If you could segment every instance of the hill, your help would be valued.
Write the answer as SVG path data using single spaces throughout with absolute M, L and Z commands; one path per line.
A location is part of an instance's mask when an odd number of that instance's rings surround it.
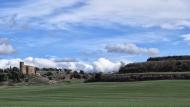
M 190 59 L 189 61 L 190 56 L 169 56 L 167 57 L 161 57 L 149 58 L 146 62 L 132 63 L 126 65 L 120 68 L 119 72 L 114 74 L 100 74 L 102 73 L 97 74 L 93 77 L 87 80 L 86 82 L 121 82 L 138 81 L 157 80 L 189 80 L 190 78 Z
M 145 62 L 138 63 L 134 63 L 128 64 L 120 69 L 119 73 L 138 73 L 155 72 L 185 72 L 190 71 L 190 56 L 170 56 L 166 57 L 160 57 L 150 58 Z

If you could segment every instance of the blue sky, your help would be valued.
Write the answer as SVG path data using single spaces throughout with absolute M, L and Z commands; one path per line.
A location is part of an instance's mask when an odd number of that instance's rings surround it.
M 123 61 L 127 63 L 130 62 L 145 61 L 148 57 L 157 56 L 180 55 L 190 55 L 190 13 L 189 15 L 190 7 L 190 0 L 132 0 L 109 0 L 109 2 L 105 0 L 15 0 L 0 0 L 0 58 L 3 59 L 16 59 L 14 58 L 24 59 L 28 57 L 39 58 L 74 59 L 78 61 L 91 62 L 98 60 L 100 57 L 110 61 L 115 62 Z

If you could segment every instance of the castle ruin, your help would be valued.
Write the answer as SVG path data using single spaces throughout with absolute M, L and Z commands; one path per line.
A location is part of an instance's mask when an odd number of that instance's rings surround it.
M 20 71 L 25 75 L 36 75 L 36 67 L 27 65 L 24 65 L 24 62 L 20 62 Z

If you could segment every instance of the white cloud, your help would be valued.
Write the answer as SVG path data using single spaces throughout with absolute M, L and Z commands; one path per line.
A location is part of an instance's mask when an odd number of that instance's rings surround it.
M 121 62 L 113 62 L 105 58 L 99 58 L 98 60 L 90 63 L 85 62 L 81 61 L 77 62 L 66 62 L 58 63 L 59 68 L 60 67 L 63 67 L 76 70 L 82 70 L 90 72 L 101 72 L 105 73 L 112 72 L 117 72 L 119 69 L 121 65 Z
M 189 42 L 190 42 L 190 34 L 185 34 L 181 36 L 184 40 L 184 41 Z
M 106 52 L 115 53 L 121 53 L 132 54 L 136 55 L 140 54 L 144 54 L 148 55 L 153 56 L 159 55 L 160 52 L 159 51 L 157 48 L 143 48 L 139 47 L 135 44 L 119 44 L 115 45 L 108 45 L 104 48 L 108 51 Z
M 20 59 L 1 59 L 0 62 L 0 68 L 7 68 L 11 66 L 14 66 L 19 67 L 19 63 L 20 61 L 24 61 L 26 64 L 39 67 L 41 68 L 46 67 L 61 68 L 65 68 L 75 70 L 83 70 L 87 72 L 105 72 L 103 73 L 112 72 L 117 72 L 122 64 L 120 62 L 116 63 L 115 63 L 109 60 L 104 58 L 100 58 L 96 61 L 90 63 L 90 62 L 79 61 L 77 62 L 58 62 L 55 60 L 54 59 L 40 58 L 26 57 L 28 58 Z
M 28 64 L 40 67 L 57 67 L 56 61 L 55 63 L 53 60 L 42 58 L 38 58 L 28 57 L 24 59 L 24 62 L 28 63 Z
M 190 45 L 190 33 L 182 35 L 181 34 L 181 38 L 184 40 L 180 41 L 182 40 L 176 42 L 175 44 L 179 44 L 178 45 L 183 42 L 188 43 L 186 44 Z
M 66 68 L 74 70 L 83 70 L 89 72 L 93 72 L 93 66 L 89 63 L 81 61 L 77 61 L 79 62 L 57 62 L 57 66 L 60 68 Z
M 147 27 L 158 26 L 162 28 L 169 29 L 175 29 L 179 28 L 188 27 L 190 26 L 189 22 L 190 16 L 189 14 L 190 6 L 189 7 L 190 2 L 187 0 L 139 0 L 132 0 L 134 1 L 128 0 L 112 0 L 108 2 L 104 0 L 91 0 L 87 1 L 86 5 L 80 8 L 81 9 L 74 10 L 70 13 L 65 14 L 63 13 L 51 18 L 49 21 L 52 23 L 62 23 L 63 25 L 69 23 L 80 23 L 90 25 L 112 25 L 116 23 L 119 24 L 123 25 L 140 26 Z
M 52 0 L 54 1 L 50 0 L 32 0 L 28 1 L 25 1 L 23 5 L 9 8 L 3 8 L 1 9 L 5 11 L 0 12 L 4 15 L 9 15 L 13 14 L 14 15 L 16 14 L 18 19 L 22 18 L 26 19 L 27 18 L 35 18 L 39 17 L 39 18 L 47 15 L 51 15 L 52 14 L 60 9 L 69 7 L 75 5 L 75 4 L 80 2 L 80 0 Z
M 11 54 L 15 52 L 15 50 L 11 44 L 10 44 L 8 40 L 4 38 L 0 38 L 0 54 Z
M 17 27 L 23 29 L 27 29 L 31 27 L 32 26 L 36 28 L 42 27 L 47 28 L 53 27 L 54 29 L 54 23 L 53 25 L 43 21 L 49 17 L 53 16 L 61 11 L 63 12 L 66 11 L 65 9 L 69 8 L 75 5 L 76 4 L 81 2 L 81 0 L 29 0 L 27 1 L 22 1 L 24 2 L 20 4 L 22 5 L 16 4 L 11 7 L 1 7 L 0 10 L 1 17 L 0 24 L 7 25 L 10 27 Z
M 94 71 L 105 72 L 117 72 L 119 69 L 121 65 L 121 63 L 114 63 L 109 60 L 104 58 L 101 58 L 99 59 L 93 63 Z
M 45 25 L 46 26 L 56 25 L 56 28 L 64 28 L 69 25 L 76 24 L 80 23 L 84 25 L 100 26 L 104 26 L 108 25 L 111 26 L 117 24 L 133 26 L 152 27 L 157 26 L 166 29 L 182 29 L 185 27 L 190 27 L 190 13 L 189 15 L 190 7 L 190 0 L 131 0 L 110 0 L 109 2 L 105 0 L 76 0 L 32 0 L 29 2 L 25 2 L 24 5 L 19 6 L 10 8 L 3 8 L 1 12 L 1 16 L 13 15 L 17 14 L 16 20 L 17 19 L 21 21 L 26 20 L 33 23 L 40 24 L 41 26 Z M 76 8 L 71 6 L 77 5 L 79 2 L 83 2 L 83 5 Z M 29 20 L 37 17 L 37 20 Z

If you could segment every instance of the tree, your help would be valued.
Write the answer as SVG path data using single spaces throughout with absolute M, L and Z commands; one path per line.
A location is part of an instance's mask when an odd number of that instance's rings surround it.
M 49 76 L 53 76 L 53 73 L 52 72 L 48 72 L 43 75 Z
M 102 75 L 101 71 L 100 73 L 96 73 L 95 76 L 95 80 L 101 80 Z
M 80 74 L 84 75 L 85 74 L 83 70 L 80 70 Z
M 68 69 L 64 69 L 65 73 L 67 74 L 71 74 L 71 71 L 73 70 Z
M 0 73 L 0 81 L 7 81 L 8 79 L 8 75 L 5 73 Z
M 3 69 L 0 69 L 0 73 L 3 73 L 4 72 Z
M 14 68 L 13 66 L 12 71 L 19 72 L 20 72 L 19 68 L 15 67 Z
M 76 71 L 73 72 L 73 77 L 79 79 L 81 78 L 80 74 Z

